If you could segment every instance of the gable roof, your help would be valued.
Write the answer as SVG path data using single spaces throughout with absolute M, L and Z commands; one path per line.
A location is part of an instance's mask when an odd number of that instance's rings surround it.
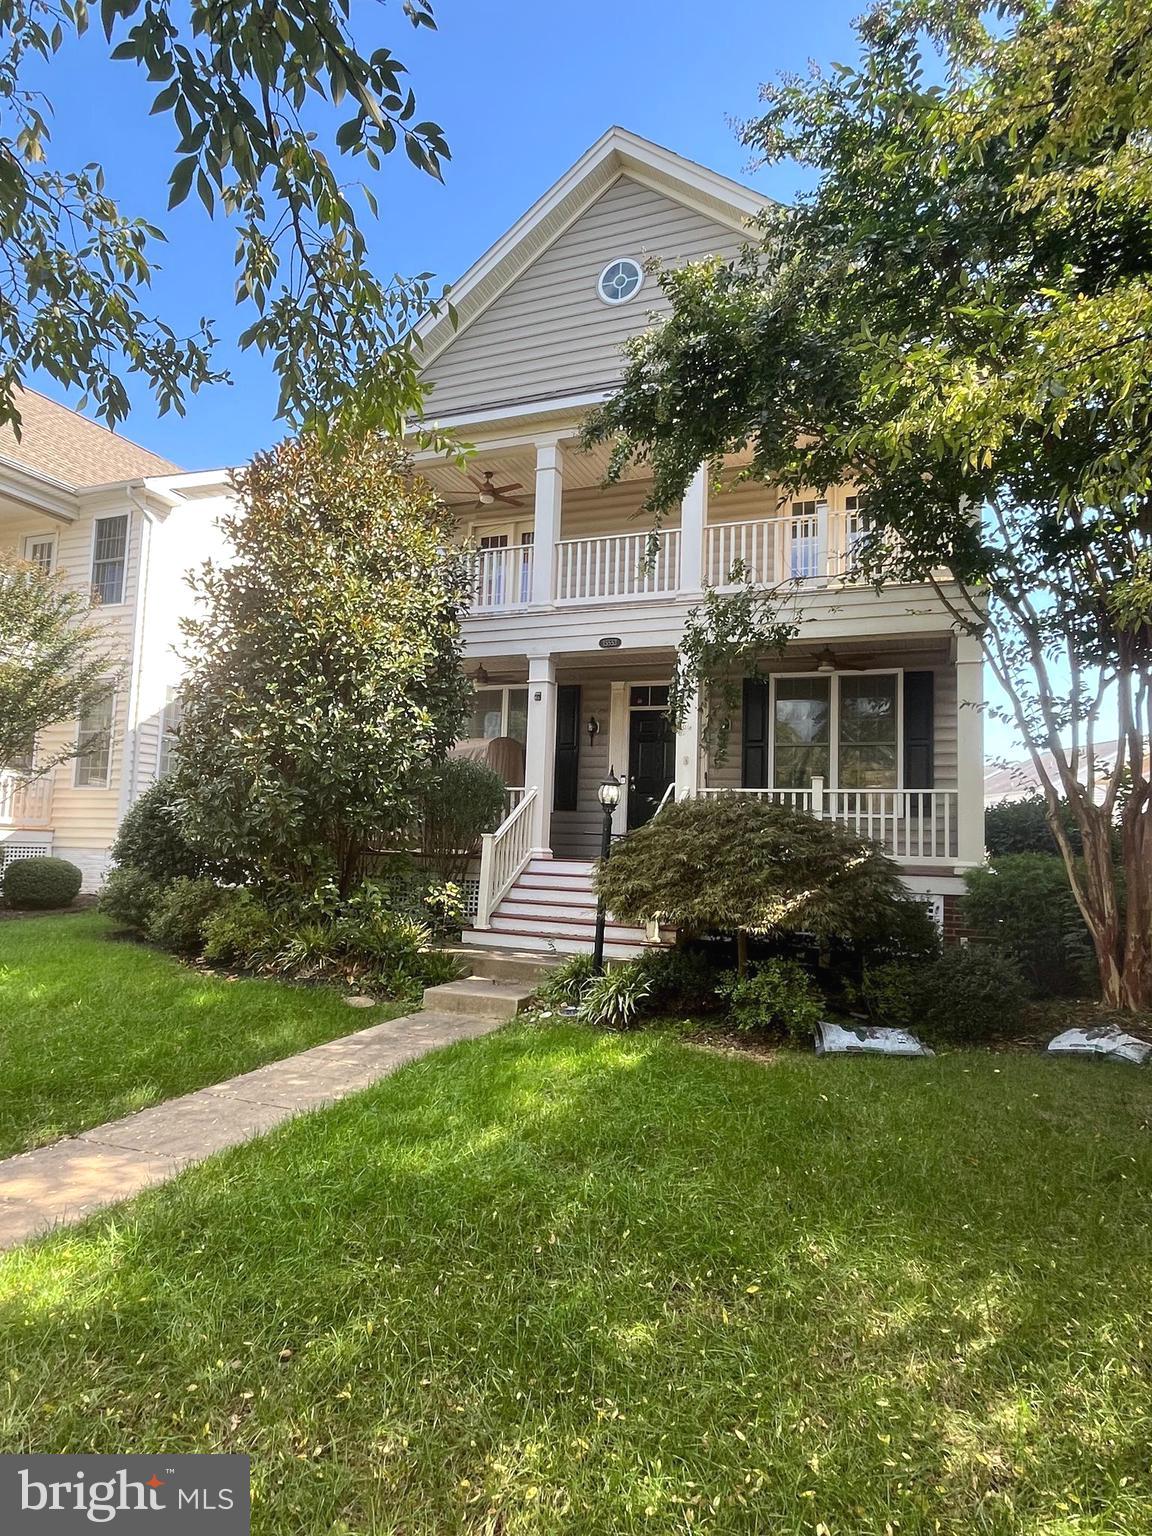
M 458 320 L 455 328 L 446 314 L 426 318 L 415 330 L 422 343 L 421 366 L 426 367 L 457 338 L 608 188 L 624 175 L 703 213 L 716 222 L 738 233 L 773 201 L 763 195 L 618 126 L 613 126 L 473 264 L 448 292 Z
M 23 424 L 19 440 L 10 425 L 0 426 L 0 459 L 77 489 L 179 471 L 178 465 L 136 444 L 96 422 L 34 390 L 22 389 L 18 399 Z

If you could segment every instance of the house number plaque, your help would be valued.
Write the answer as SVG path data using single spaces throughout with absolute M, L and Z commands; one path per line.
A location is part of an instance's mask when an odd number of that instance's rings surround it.
M 608 650 L 620 648 L 622 642 L 620 637 L 607 636 L 600 639 L 598 643 L 600 648 Z

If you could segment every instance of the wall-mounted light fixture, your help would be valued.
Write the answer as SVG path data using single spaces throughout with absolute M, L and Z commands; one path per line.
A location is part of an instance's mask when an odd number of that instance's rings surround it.
M 593 715 L 589 717 L 587 725 L 587 731 L 589 742 L 589 747 L 591 748 L 600 730 L 600 723 L 597 717 Z
M 484 666 L 480 664 L 473 675 L 472 680 L 476 688 L 482 688 L 486 687 L 489 681 L 489 677 Z

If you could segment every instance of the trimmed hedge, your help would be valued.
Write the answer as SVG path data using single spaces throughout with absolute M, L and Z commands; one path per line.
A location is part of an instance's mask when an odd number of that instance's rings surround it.
M 10 862 L 4 872 L 2 886 L 4 900 L 9 907 L 20 910 L 49 910 L 68 907 L 79 893 L 83 879 L 81 869 L 66 860 L 48 856 L 37 856 Z

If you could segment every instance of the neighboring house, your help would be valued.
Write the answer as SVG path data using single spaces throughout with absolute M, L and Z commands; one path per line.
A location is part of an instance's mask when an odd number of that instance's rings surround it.
M 34 750 L 46 758 L 64 742 L 84 741 L 88 749 L 42 776 L 26 779 L 27 764 L 0 765 L 0 862 L 48 850 L 79 865 L 88 891 L 99 886 L 123 811 L 155 778 L 173 749 L 175 687 L 182 670 L 173 648 L 179 637 L 179 619 L 192 605 L 184 574 L 221 546 L 214 520 L 229 498 L 226 473 L 185 474 L 176 465 L 35 392 L 21 394 L 22 435 L 0 431 L 0 541 L 90 596 L 93 612 L 108 636 L 109 674 L 118 677 L 115 693 L 94 705 L 86 717 L 48 729 Z
M 458 510 L 466 534 L 478 547 L 474 604 L 463 630 L 477 691 L 470 737 L 511 737 L 523 744 L 524 775 L 514 811 L 484 849 L 473 938 L 514 948 L 585 948 L 592 930 L 590 870 L 602 837 L 597 788 L 611 767 L 626 782 L 613 827 L 620 834 L 655 815 L 664 797 L 737 792 L 767 796 L 843 822 L 880 841 L 899 862 L 909 887 L 932 900 L 947 929 L 964 870 L 983 855 L 982 667 L 978 644 L 953 632 L 946 609 L 928 584 L 876 590 L 853 582 L 853 547 L 864 530 L 850 486 L 818 487 L 785 501 L 751 481 L 715 491 L 700 472 L 648 555 L 650 520 L 640 510 L 649 486 L 637 477 L 604 489 L 607 453 L 581 451 L 576 440 L 583 415 L 620 382 L 623 342 L 668 308 L 649 265 L 736 254 L 764 200 L 753 191 L 614 127 L 454 285 L 455 324 L 445 317 L 422 327 L 428 417 L 478 449 L 467 469 L 432 454 L 419 455 L 421 469 Z M 736 559 L 764 581 L 797 580 L 805 619 L 799 640 L 749 681 L 726 761 L 708 758 L 695 711 L 673 735 L 664 718 L 667 689 L 686 615 L 708 585 L 725 587 Z M 608 953 L 627 954 L 646 936 L 612 926 Z

